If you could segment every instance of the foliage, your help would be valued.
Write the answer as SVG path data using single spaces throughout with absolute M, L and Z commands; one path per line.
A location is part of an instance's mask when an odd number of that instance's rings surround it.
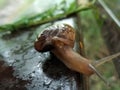
M 101 28 L 103 25 L 104 20 L 102 20 L 100 16 L 101 14 L 99 10 L 100 9 L 91 9 L 93 10 L 88 10 L 84 12 L 83 12 L 80 14 L 81 18 L 81 22 L 83 33 L 84 38 L 85 50 L 88 58 L 89 57 L 91 59 L 97 60 L 96 59 L 102 58 L 108 55 L 108 52 L 103 39 L 101 35 Z M 119 84 L 120 82 L 115 75 L 115 70 L 114 65 L 110 62 L 111 63 L 106 63 L 106 64 L 99 68 L 99 71 L 103 74 L 101 75 L 105 76 L 108 81 L 110 81 L 110 82 L 112 86 L 112 87 L 108 89 L 111 90 L 119 90 L 120 88 L 120 84 Z M 91 86 L 92 84 L 91 89 L 92 90 L 105 90 L 108 88 L 105 85 L 98 77 L 94 76 L 92 78 Z M 102 16 L 106 18 L 103 19 L 109 18 L 106 16 Z
M 16 30 L 27 29 L 33 27 L 35 27 L 42 24 L 55 21 L 61 19 L 72 16 L 73 15 L 78 12 L 83 11 L 89 9 L 93 7 L 94 2 L 94 0 L 93 1 L 93 2 L 89 3 L 88 4 L 83 6 L 81 5 L 78 7 L 77 7 L 75 2 L 73 2 L 68 6 L 66 2 L 66 0 L 63 0 L 58 7 L 58 5 L 56 5 L 54 6 L 44 12 L 30 17 L 26 17 L 22 18 L 18 21 L 14 23 L 10 24 L 8 24 L 0 26 L 0 31 L 12 31 Z

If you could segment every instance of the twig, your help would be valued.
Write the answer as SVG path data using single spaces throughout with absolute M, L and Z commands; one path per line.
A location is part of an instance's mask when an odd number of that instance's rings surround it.
M 98 0 L 99 2 L 103 7 L 109 15 L 115 22 L 120 28 L 120 23 L 119 19 L 115 16 L 111 9 L 107 6 L 103 0 Z

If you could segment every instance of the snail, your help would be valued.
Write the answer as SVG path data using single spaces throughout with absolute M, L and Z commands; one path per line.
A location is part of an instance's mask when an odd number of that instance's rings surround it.
M 58 38 L 62 41 L 63 39 L 63 41 L 66 45 L 71 46 L 72 49 L 74 46 L 75 37 L 75 33 L 74 29 L 70 26 L 66 24 L 61 24 L 63 25 L 54 25 L 47 28 L 41 33 L 39 34 L 34 44 L 35 49 L 40 52 L 42 52 L 51 51 L 54 47 L 54 50 L 56 45 L 57 47 L 57 44 L 60 48 L 60 45 L 63 46 L 63 45 L 60 44 L 63 44 L 61 41 L 61 43 L 59 42 L 54 42 L 55 40 L 55 38 L 60 37 Z
M 108 61 L 109 61 L 116 57 L 120 55 L 120 53 L 115 54 L 104 58 L 98 61 L 93 61 L 86 58 L 82 56 L 73 50 L 74 45 L 75 41 L 75 31 L 70 25 L 66 24 L 61 24 L 59 25 L 54 25 L 47 28 L 40 34 L 39 34 L 37 39 L 36 40 L 34 44 L 35 49 L 39 52 L 44 52 L 49 51 L 51 52 L 59 59 L 69 68 L 70 68 L 70 69 L 83 74 L 89 76 L 93 75 L 95 73 L 106 83 L 107 83 L 108 86 L 109 84 L 96 69 L 96 67 L 97 67 Z

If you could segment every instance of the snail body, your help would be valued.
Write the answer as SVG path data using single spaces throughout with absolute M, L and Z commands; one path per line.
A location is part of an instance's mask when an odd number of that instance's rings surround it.
M 70 48 L 72 47 L 62 47 L 51 51 L 55 56 L 56 54 L 56 58 L 57 57 L 70 69 L 74 71 L 76 71 L 85 75 L 89 76 L 93 74 L 94 72 L 93 71 L 89 66 L 89 65 L 91 61 L 86 60 L 88 59 L 83 58 L 77 53 L 74 51 L 72 51 L 74 50 Z
M 37 39 L 34 44 L 35 49 L 39 52 L 44 52 L 49 51 L 51 52 L 57 57 L 69 68 L 70 68 L 70 69 L 83 74 L 89 76 L 90 76 L 95 73 L 105 82 L 107 83 L 105 79 L 102 76 L 96 69 L 95 67 L 97 67 L 101 65 L 107 61 L 109 61 L 116 57 L 120 55 L 120 53 L 115 54 L 102 59 L 103 60 L 100 60 L 96 62 L 83 57 L 73 50 L 75 39 L 75 31 L 71 26 L 66 24 L 61 24 L 63 25 L 57 25 L 51 26 L 47 28 L 40 34 L 39 35 Z
M 62 24 L 64 25 L 52 26 L 50 27 L 45 29 L 42 34 L 39 35 L 37 41 L 35 43 L 35 49 L 40 52 L 50 51 L 63 62 L 66 66 L 72 70 L 82 73 L 89 76 L 94 73 L 92 69 L 89 66 L 89 65 L 91 61 L 86 59 L 87 58 L 84 58 L 77 53 L 73 50 L 75 39 L 75 30 L 70 26 L 66 24 Z

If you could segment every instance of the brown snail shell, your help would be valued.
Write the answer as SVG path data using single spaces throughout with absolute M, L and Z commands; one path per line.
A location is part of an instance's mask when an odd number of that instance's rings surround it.
M 58 25 L 54 25 L 49 27 L 45 29 L 44 30 L 41 34 L 39 34 L 37 39 L 34 44 L 35 49 L 40 52 L 44 52 L 49 51 L 53 49 L 54 49 L 54 44 L 52 43 L 52 39 L 53 37 L 57 37 L 62 38 L 68 40 L 68 43 L 70 40 L 69 47 L 70 45 L 73 49 L 75 38 L 75 32 L 73 28 L 69 25 L 65 24 L 62 24 Z

